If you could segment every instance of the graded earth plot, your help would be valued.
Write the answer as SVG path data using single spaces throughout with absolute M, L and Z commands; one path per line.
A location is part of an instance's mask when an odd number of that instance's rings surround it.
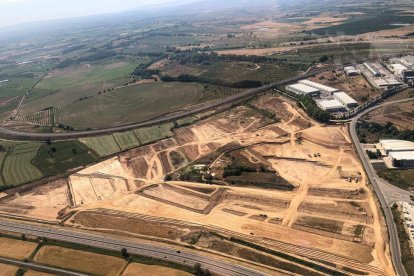
M 119 156 L 97 164 L 70 176 L 68 181 L 72 208 L 78 212 L 65 223 L 79 227 L 101 229 L 112 232 L 194 245 L 257 262 L 308 275 L 315 272 L 297 264 L 306 260 L 312 262 L 317 271 L 328 271 L 327 263 L 334 263 L 339 266 L 334 269 L 384 274 L 390 271 L 385 232 L 373 196 L 366 186 L 365 173 L 354 152 L 347 130 L 344 126 L 323 126 L 311 120 L 299 110 L 293 102 L 283 101 L 277 96 L 269 94 L 252 102 L 252 107 L 242 106 L 197 122 L 190 126 L 174 129 L 172 137 L 126 151 Z M 276 105 L 269 113 L 263 112 L 268 101 Z M 271 252 L 263 253 L 249 243 L 262 246 Z M 225 237 L 225 245 L 218 243 L 217 237 Z M 164 182 L 167 176 L 176 181 Z M 289 256 L 279 255 L 273 252 L 283 252 Z

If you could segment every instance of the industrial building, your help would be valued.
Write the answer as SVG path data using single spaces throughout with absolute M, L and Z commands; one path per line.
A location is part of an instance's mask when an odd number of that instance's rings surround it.
M 331 95 L 336 92 L 339 92 L 339 90 L 335 88 L 334 88 L 321 84 L 308 80 L 302 80 L 298 82 L 301 84 L 302 84 L 315 88 L 321 91 L 321 92 L 328 93 Z
M 393 151 L 389 153 L 389 156 L 394 167 L 414 167 L 414 151 Z
M 289 85 L 285 87 L 286 91 L 292 92 L 298 95 L 309 95 L 313 97 L 319 96 L 321 93 L 322 92 L 318 89 L 301 83 L 299 83 L 297 84 Z
M 389 154 L 391 152 L 406 152 L 413 151 L 414 153 L 414 142 L 407 141 L 403 140 L 399 140 L 392 139 L 388 140 L 380 140 L 380 147 L 384 150 L 385 154 Z
M 341 112 L 346 110 L 344 105 L 342 103 L 335 99 L 331 100 L 322 100 L 316 101 L 317 104 L 322 110 L 334 113 L 335 112 Z
M 414 81 L 414 65 L 410 62 L 403 58 L 399 59 L 394 59 L 390 60 L 391 64 L 389 65 L 389 69 L 400 78 L 406 82 L 410 82 Z
M 348 67 L 344 67 L 344 71 L 347 75 L 348 76 L 356 76 L 360 74 L 358 70 L 355 67 L 351 66 L 346 66 Z
M 357 107 L 358 105 L 357 101 L 356 101 L 351 97 L 345 93 L 343 92 L 337 92 L 335 93 L 334 94 L 334 98 L 340 102 L 345 106 L 349 108 Z
M 379 77 L 384 76 L 376 69 L 375 69 L 373 65 L 369 63 L 366 62 L 363 64 L 364 66 L 370 73 L 373 77 Z

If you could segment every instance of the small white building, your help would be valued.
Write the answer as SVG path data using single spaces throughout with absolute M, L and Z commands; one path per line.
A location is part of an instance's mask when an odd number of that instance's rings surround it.
M 348 76 L 355 76 L 360 75 L 360 72 L 353 66 L 346 66 L 345 68 L 344 66 L 344 71 L 347 75 Z
M 308 80 L 302 80 L 298 82 L 301 84 L 303 84 L 318 89 L 322 92 L 328 93 L 331 95 L 336 92 L 339 92 L 339 90 L 335 88 L 330 87 L 319 83 Z
M 322 100 L 316 101 L 317 104 L 322 110 L 330 112 L 340 112 L 345 110 L 345 106 L 342 103 L 335 99 L 331 100 Z
M 313 97 L 319 96 L 321 93 L 322 92 L 318 89 L 304 84 L 299 83 L 297 84 L 289 85 L 285 87 L 286 91 L 292 92 L 298 95 L 309 95 Z
M 335 93 L 334 94 L 334 98 L 338 100 L 340 102 L 345 106 L 349 108 L 357 107 L 358 105 L 357 101 L 356 101 L 351 97 L 344 92 L 337 92 Z

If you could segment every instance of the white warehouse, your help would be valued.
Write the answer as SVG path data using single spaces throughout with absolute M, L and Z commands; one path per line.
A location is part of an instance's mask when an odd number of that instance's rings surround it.
M 322 92 L 318 89 L 304 84 L 299 83 L 297 84 L 289 85 L 285 87 L 286 91 L 292 92 L 299 95 L 309 95 L 313 97 L 319 96 L 321 93 Z
M 344 92 L 338 92 L 334 93 L 334 98 L 338 100 L 340 102 L 345 106 L 349 108 L 357 107 L 358 105 L 358 103 L 351 97 Z
M 328 93 L 331 95 L 336 92 L 339 92 L 339 90 L 335 88 L 334 88 L 321 84 L 308 80 L 302 80 L 298 82 L 301 84 L 303 84 L 318 89 L 322 92 Z
M 388 154 L 391 152 L 401 152 L 414 151 L 414 142 L 407 141 L 401 140 L 389 139 L 391 140 L 380 140 L 380 145 L 383 149 L 386 154 Z
M 331 100 L 322 100 L 316 101 L 317 104 L 322 110 L 330 112 L 340 112 L 345 110 L 345 108 L 343 104 L 337 100 L 335 99 Z
M 389 155 L 390 158 L 394 167 L 414 167 L 414 151 L 404 151 L 400 152 L 396 151 L 397 152 L 390 152 Z

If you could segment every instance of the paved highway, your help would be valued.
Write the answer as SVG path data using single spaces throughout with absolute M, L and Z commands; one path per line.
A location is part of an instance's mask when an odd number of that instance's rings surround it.
M 197 262 L 201 264 L 202 268 L 207 268 L 212 272 L 221 275 L 262 276 L 267 275 L 253 269 L 207 256 L 200 253 L 194 253 L 187 251 L 177 251 L 173 248 L 165 247 L 123 238 L 116 238 L 67 229 L 57 228 L 59 227 L 51 228 L 28 224 L 21 222 L 18 223 L 0 220 L 0 230 L 13 232 L 17 233 L 42 237 L 49 239 L 57 240 L 90 246 L 104 249 L 113 250 L 120 252 L 121 248 L 126 248 L 129 253 L 151 257 L 176 263 L 192 266 Z
M 135 129 L 173 121 L 211 110 L 224 105 L 235 104 L 247 99 L 251 98 L 263 92 L 270 90 L 276 86 L 281 86 L 306 78 L 308 78 L 325 71 L 343 67 L 342 66 L 335 66 L 313 71 L 305 74 L 278 82 L 273 83 L 256 88 L 250 89 L 238 94 L 212 103 L 198 108 L 177 114 L 149 120 L 144 122 L 103 129 L 82 131 L 63 133 L 33 133 L 9 129 L 4 127 L 0 127 L 0 138 L 15 140 L 35 140 L 39 141 L 54 140 L 64 140 L 111 134 Z
M 25 262 L 6 258 L 0 257 L 0 263 L 2 263 L 12 265 L 19 267 L 27 268 L 27 269 L 41 272 L 52 273 L 55 275 L 70 276 L 87 276 L 87 274 L 79 273 L 63 269 L 55 268 L 39 264 L 37 264 L 29 262 Z
M 407 276 L 405 269 L 401 261 L 401 255 L 399 242 L 397 230 L 393 218 L 392 212 L 389 206 L 379 183 L 382 180 L 379 180 L 373 167 L 369 159 L 364 150 L 362 145 L 359 141 L 358 136 L 356 130 L 356 126 L 357 122 L 361 117 L 378 108 L 389 105 L 394 104 L 406 102 L 414 100 L 414 98 L 410 98 L 397 101 L 385 103 L 368 109 L 357 115 L 351 122 L 350 129 L 351 137 L 359 155 L 364 167 L 368 177 L 371 183 L 380 202 L 382 208 L 384 212 L 385 217 L 388 228 L 389 237 L 390 241 L 390 247 L 393 264 L 397 275 L 402 276 Z

